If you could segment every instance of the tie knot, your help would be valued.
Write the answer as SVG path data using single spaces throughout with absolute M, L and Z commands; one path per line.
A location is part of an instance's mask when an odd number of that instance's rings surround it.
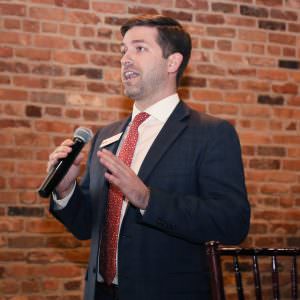
M 138 127 L 150 116 L 149 114 L 145 112 L 140 112 L 142 113 L 137 114 L 133 120 L 132 122 L 132 126 L 137 127 Z

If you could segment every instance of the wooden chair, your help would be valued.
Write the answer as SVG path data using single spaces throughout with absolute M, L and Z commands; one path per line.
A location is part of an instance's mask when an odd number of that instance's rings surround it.
M 264 256 L 265 257 L 270 257 L 270 269 L 272 281 L 273 300 L 280 300 L 279 270 L 278 265 L 278 261 L 279 257 L 284 256 L 290 257 L 290 272 L 291 280 L 290 287 L 291 285 L 290 299 L 294 300 L 298 299 L 297 274 L 297 258 L 300 254 L 300 248 L 286 248 L 282 249 L 268 248 L 249 248 L 229 247 L 221 246 L 217 241 L 213 241 L 206 243 L 206 249 L 209 261 L 209 266 L 211 274 L 212 300 L 226 300 L 225 293 L 223 275 L 223 270 L 221 261 L 221 257 L 225 258 L 225 256 L 231 256 L 233 260 L 232 264 L 235 280 L 237 295 L 237 299 L 241 300 L 245 299 L 241 268 L 239 258 L 246 257 L 250 257 L 251 261 L 253 276 L 253 280 L 251 280 L 254 285 L 256 300 L 262 300 L 263 298 L 261 275 L 259 267 L 259 261 L 258 257 Z

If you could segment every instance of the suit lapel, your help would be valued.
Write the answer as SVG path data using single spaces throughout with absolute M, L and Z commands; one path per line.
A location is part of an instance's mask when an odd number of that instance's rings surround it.
M 116 153 L 120 142 L 128 124 L 130 120 L 130 117 L 125 120 L 103 134 L 96 143 L 95 146 L 96 147 L 95 151 L 97 151 L 104 140 L 105 140 L 113 136 L 122 132 L 123 133 L 121 137 L 116 141 L 104 147 L 106 149 L 112 152 L 112 153 Z M 107 194 L 108 188 L 108 184 L 104 176 L 105 171 L 107 170 L 98 162 L 98 158 L 95 154 L 94 157 L 97 161 L 95 165 L 96 166 L 94 170 L 96 174 L 93 177 L 97 179 L 97 184 L 95 184 L 95 190 L 94 192 L 97 198 L 99 195 L 103 195 Z M 106 199 L 105 195 L 102 199 Z
M 164 154 L 185 128 L 186 128 L 187 124 L 186 120 L 189 115 L 189 110 L 187 106 L 182 102 L 180 102 L 175 109 L 163 127 L 152 145 L 149 150 L 141 166 L 139 173 L 139 177 L 145 182 L 145 181 L 160 160 Z

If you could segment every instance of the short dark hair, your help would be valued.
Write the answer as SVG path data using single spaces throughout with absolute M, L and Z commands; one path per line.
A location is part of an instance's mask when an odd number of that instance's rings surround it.
M 172 18 L 161 15 L 144 15 L 130 18 L 126 23 L 122 25 L 120 30 L 123 37 L 129 29 L 138 26 L 143 26 L 154 27 L 158 29 L 158 34 L 157 41 L 161 48 L 162 49 L 163 57 L 166 58 L 171 54 L 177 52 L 181 53 L 183 57 L 183 60 L 178 70 L 176 78 L 177 87 L 178 86 L 183 73 L 187 65 L 190 58 L 192 45 L 191 40 L 189 33 L 184 30 L 182 26 L 179 22 Z

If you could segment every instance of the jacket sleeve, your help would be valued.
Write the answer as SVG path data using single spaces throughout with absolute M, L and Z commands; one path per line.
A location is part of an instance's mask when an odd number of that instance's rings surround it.
M 197 176 L 196 180 L 198 193 L 191 194 L 188 190 L 185 194 L 179 194 L 173 191 L 167 191 L 150 186 L 150 201 L 145 213 L 142 218 L 142 222 L 152 226 L 167 233 L 192 242 L 201 243 L 211 240 L 217 240 L 225 244 L 238 244 L 245 238 L 248 232 L 250 219 L 250 209 L 247 197 L 239 140 L 235 130 L 228 122 L 224 121 L 210 131 L 205 153 L 202 153 L 195 166 Z

